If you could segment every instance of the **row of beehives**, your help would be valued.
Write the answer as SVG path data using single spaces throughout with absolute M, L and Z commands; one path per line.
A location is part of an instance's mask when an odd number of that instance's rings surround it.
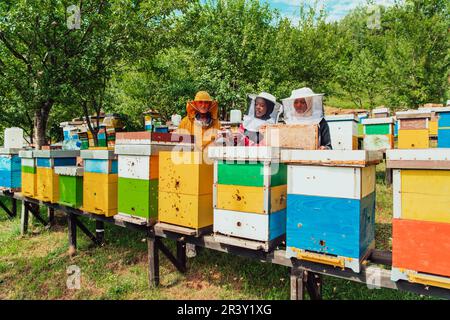
M 118 139 L 115 156 L 112 150 L 90 150 L 80 152 L 84 162 L 84 170 L 75 166 L 77 151 L 22 151 L 22 191 L 24 195 L 49 202 L 57 202 L 94 213 L 147 221 L 153 220 L 192 230 L 213 230 L 216 240 L 222 243 L 256 249 L 270 250 L 286 239 L 286 256 L 352 269 L 358 273 L 361 264 L 374 246 L 375 232 L 376 175 L 375 166 L 382 158 L 379 152 L 351 151 L 280 150 L 267 147 L 209 147 L 209 157 L 214 163 L 205 162 L 202 152 L 180 151 L 166 151 L 169 146 L 152 141 L 148 133 L 123 133 Z M 387 156 L 388 166 L 394 168 L 393 272 L 393 280 L 402 279 L 450 288 L 450 149 L 428 149 L 418 154 L 416 150 L 390 150 Z
M 382 113 L 377 114 L 375 118 L 367 118 L 367 114 L 358 117 L 354 115 L 346 115 L 326 116 L 329 125 L 332 142 L 333 150 L 356 150 L 359 148 L 358 143 L 358 136 L 364 136 L 363 146 L 362 149 L 369 150 L 385 150 L 394 148 L 394 136 L 398 136 L 398 149 L 430 148 L 430 137 L 437 136 L 438 144 L 438 148 L 445 148 L 450 147 L 450 107 L 437 108 L 397 112 L 395 117 L 389 117 L 389 112 L 387 109 Z

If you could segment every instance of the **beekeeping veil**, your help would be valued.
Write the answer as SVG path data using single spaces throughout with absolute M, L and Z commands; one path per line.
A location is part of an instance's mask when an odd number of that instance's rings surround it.
M 262 92 L 258 95 L 252 94 L 248 95 L 249 106 L 247 115 L 244 114 L 243 125 L 246 130 L 254 132 L 258 132 L 261 125 L 266 124 L 274 124 L 278 122 L 278 117 L 281 109 L 281 105 L 277 102 L 275 97 L 267 92 Z M 260 118 L 256 117 L 256 98 L 261 98 L 265 100 L 267 108 L 266 114 Z
M 284 121 L 288 124 L 319 124 L 324 117 L 323 102 L 323 94 L 315 94 L 310 88 L 304 87 L 304 88 L 293 90 L 290 97 L 282 100 L 283 107 Z

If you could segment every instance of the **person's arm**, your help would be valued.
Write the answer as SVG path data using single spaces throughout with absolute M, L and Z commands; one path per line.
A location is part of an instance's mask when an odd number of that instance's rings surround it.
M 330 132 L 328 124 L 326 120 L 324 119 L 322 119 L 319 125 L 320 143 L 320 149 L 325 150 L 331 150 L 332 148 Z

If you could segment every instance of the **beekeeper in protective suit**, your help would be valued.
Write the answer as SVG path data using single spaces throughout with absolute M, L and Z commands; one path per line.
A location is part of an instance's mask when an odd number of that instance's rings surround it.
M 293 90 L 290 97 L 282 100 L 284 120 L 286 124 L 292 124 L 319 125 L 319 149 L 323 150 L 332 149 L 329 127 L 324 117 L 323 98 L 323 94 L 314 93 L 311 88 L 304 87 L 300 89 Z
M 259 145 L 264 145 L 264 130 L 266 125 L 270 124 L 274 124 L 278 122 L 278 117 L 281 109 L 281 105 L 276 100 L 274 96 L 265 92 L 261 92 L 258 96 L 253 94 L 248 96 L 249 106 L 248 114 L 244 116 L 243 122 L 239 130 L 243 136 L 243 141 L 240 145 L 252 146 Z
M 203 148 L 215 139 L 218 129 L 220 129 L 220 123 L 218 119 L 218 103 L 211 98 L 208 92 L 204 91 L 198 91 L 193 102 L 188 100 L 186 108 L 187 114 L 181 121 L 176 132 L 176 133 L 195 135 L 196 145 Z

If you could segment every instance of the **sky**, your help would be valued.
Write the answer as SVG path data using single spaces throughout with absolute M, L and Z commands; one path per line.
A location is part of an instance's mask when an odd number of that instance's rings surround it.
M 341 19 L 354 8 L 361 4 L 366 4 L 367 0 L 318 0 L 319 6 L 325 6 L 325 9 L 328 14 L 327 21 L 336 21 Z M 269 3 L 271 7 L 278 9 L 283 15 L 291 19 L 295 23 L 298 19 L 300 3 L 303 1 L 301 0 L 264 0 L 260 1 Z M 375 4 L 382 5 L 390 5 L 394 3 L 394 0 L 374 0 Z M 302 0 L 308 4 L 314 4 L 315 0 Z

